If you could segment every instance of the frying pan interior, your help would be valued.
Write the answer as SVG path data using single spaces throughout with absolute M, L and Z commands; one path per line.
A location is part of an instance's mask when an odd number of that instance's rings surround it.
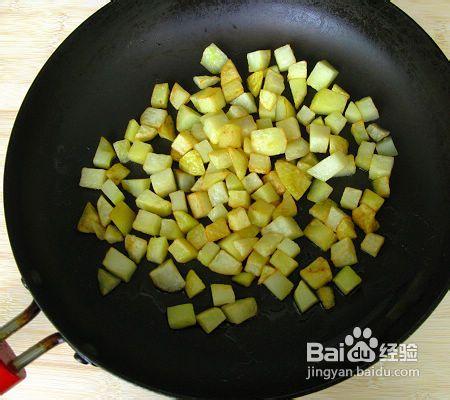
M 314 391 L 334 381 L 306 380 L 306 341 L 316 341 L 335 346 L 355 326 L 371 326 L 380 341 L 403 341 L 428 315 L 446 292 L 449 279 L 449 266 L 448 92 L 449 73 L 447 61 L 435 44 L 414 22 L 387 1 L 323 1 L 165 1 L 115 1 L 98 12 L 71 35 L 45 65 L 29 92 L 20 111 L 9 145 L 5 175 L 5 205 L 9 234 L 20 271 L 32 293 L 55 326 L 76 349 L 98 365 L 130 381 L 155 390 L 180 396 L 250 398 L 286 396 Z M 212 42 L 219 44 L 246 77 L 246 53 L 257 49 L 276 48 L 290 42 L 299 58 L 308 60 L 310 69 L 320 59 L 327 59 L 341 71 L 336 81 L 356 99 L 371 95 L 382 113 L 379 123 L 391 131 L 401 155 L 396 159 L 392 182 L 392 195 L 380 212 L 381 232 L 388 240 L 376 260 L 360 252 L 356 269 L 365 281 L 359 290 L 347 297 L 338 294 L 336 308 L 328 313 L 318 306 L 300 316 L 290 298 L 280 303 L 263 288 L 236 289 L 237 297 L 256 296 L 261 311 L 257 318 L 239 327 L 224 326 L 208 337 L 199 328 L 176 332 L 168 329 L 165 319 L 165 307 L 187 301 L 184 294 L 167 295 L 156 290 L 147 277 L 151 264 L 141 265 L 131 283 L 123 285 L 104 299 L 97 290 L 96 273 L 108 246 L 90 236 L 78 234 L 74 228 L 86 201 L 95 202 L 99 193 L 78 188 L 80 169 L 91 164 L 100 134 L 112 141 L 122 139 L 127 120 L 138 116 L 147 105 L 154 82 L 178 82 L 192 93 L 196 90 L 190 77 L 207 73 L 199 64 L 203 48 Z M 332 199 L 339 200 L 344 186 L 368 187 L 367 175 L 360 172 L 350 179 L 334 180 Z M 301 237 L 300 265 L 304 267 L 321 253 Z M 207 282 L 229 282 L 226 278 L 210 273 L 198 263 L 180 267 L 183 274 L 193 267 Z M 299 204 L 298 220 L 303 228 L 309 221 L 307 210 L 311 205 L 305 198 Z M 210 306 L 209 294 L 205 292 L 193 301 L 198 311 Z M 155 142 L 155 151 L 167 151 L 168 143 Z M 296 284 L 299 279 L 297 271 L 291 278 Z

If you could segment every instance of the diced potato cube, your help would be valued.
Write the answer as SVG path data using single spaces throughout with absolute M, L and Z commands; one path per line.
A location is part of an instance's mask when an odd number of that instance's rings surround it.
M 93 161 L 94 167 L 106 169 L 110 168 L 111 162 L 115 155 L 115 151 L 113 147 L 108 140 L 101 136 Z
M 172 207 L 170 202 L 161 198 L 161 197 L 149 190 L 146 190 L 139 195 L 136 199 L 136 204 L 138 208 L 148 211 L 152 212 L 162 217 L 170 215 L 172 211 Z
M 366 130 L 369 135 L 375 142 L 379 142 L 383 139 L 387 137 L 390 133 L 388 130 L 384 129 L 377 124 L 373 123 L 369 125 L 368 126 Z
M 380 155 L 378 154 L 374 154 L 371 161 L 369 171 L 369 179 L 373 180 L 382 177 L 386 177 L 384 176 L 390 177 L 394 163 L 394 157 Z
M 340 270 L 334 278 L 333 281 L 343 294 L 346 295 L 348 294 L 362 282 L 361 278 L 350 266 L 346 266 Z
M 247 58 L 249 70 L 249 72 L 263 71 L 263 70 L 267 69 L 270 63 L 271 55 L 271 50 L 258 50 L 247 54 Z
M 222 218 L 217 219 L 216 221 L 209 225 L 205 227 L 205 233 L 207 241 L 212 242 L 219 240 L 229 235 L 230 231 L 227 224 L 226 220 L 227 219 L 222 217 Z
M 348 122 L 353 124 L 354 123 L 358 121 L 362 120 L 362 116 L 358 108 L 354 102 L 350 102 L 347 107 L 346 111 L 345 112 L 345 117 L 348 121 Z
M 173 213 L 178 226 L 183 233 L 187 233 L 189 231 L 198 224 L 199 224 L 199 222 L 186 212 L 181 210 L 179 211 L 174 211 Z
M 296 257 L 300 252 L 300 246 L 289 238 L 285 238 L 277 245 L 277 249 L 280 250 L 287 255 L 292 258 Z
M 250 194 L 262 186 L 263 186 L 263 182 L 262 181 L 257 174 L 253 172 L 243 178 L 242 183 L 244 186 L 246 191 Z
M 344 218 L 348 218 L 348 216 L 341 210 L 337 207 L 333 205 L 330 209 L 327 219 L 325 223 L 328 226 L 336 232 L 338 226 Z
M 242 286 L 246 287 L 250 287 L 251 284 L 256 276 L 251 273 L 247 272 L 242 272 L 237 275 L 233 276 L 232 281 Z
M 281 72 L 288 71 L 289 67 L 294 64 L 296 63 L 296 59 L 291 47 L 288 43 L 287 45 L 278 48 L 274 51 L 274 55 L 279 69 Z
M 218 204 L 217 206 L 213 207 L 209 213 L 208 212 L 208 217 L 211 221 L 215 222 L 216 221 L 220 218 L 226 218 L 228 211 L 223 204 Z
M 117 227 L 124 236 L 129 233 L 131 229 L 136 216 L 133 210 L 130 209 L 126 203 L 122 201 L 117 204 L 110 212 L 109 216 L 112 221 Z
M 296 79 L 300 78 L 302 79 L 306 79 L 307 77 L 307 62 L 305 61 L 300 61 L 290 65 L 288 69 L 288 80 Z
M 292 258 L 277 248 L 273 254 L 270 259 L 270 263 L 279 271 L 284 275 L 288 276 L 298 267 L 298 263 Z
M 141 116 L 140 121 L 141 125 L 144 125 L 152 127 L 157 128 L 157 129 L 161 127 L 165 121 L 168 114 L 166 110 L 156 108 L 148 107 L 143 113 Z M 132 141 L 131 139 L 128 140 Z
M 155 108 L 167 108 L 169 96 L 169 84 L 167 83 L 162 83 L 158 84 L 155 84 L 153 90 L 151 98 L 151 106 Z
M 222 309 L 228 321 L 234 324 L 240 324 L 249 319 L 256 316 L 258 310 L 256 300 L 252 297 L 248 297 L 250 298 L 240 299 L 233 303 L 224 305 Z
M 307 126 L 311 124 L 311 123 L 314 119 L 316 114 L 310 108 L 305 105 L 303 105 L 297 114 L 297 118 L 300 123 L 305 126 Z
M 179 165 L 182 170 L 194 176 L 200 176 L 205 173 L 205 169 L 203 164 L 203 160 L 200 154 L 197 150 L 192 150 L 187 153 L 181 157 L 179 161 Z
M 213 43 L 203 50 L 202 58 L 200 64 L 206 68 L 210 73 L 214 74 L 218 74 L 221 70 L 224 64 L 227 62 L 228 58 L 224 52 L 218 47 Z
M 194 76 L 193 79 L 194 83 L 200 88 L 198 89 L 204 89 L 208 87 L 213 86 L 219 82 L 220 82 L 220 78 L 216 76 L 207 76 L 204 75 L 200 76 Z
M 322 257 L 319 257 L 311 263 L 305 268 L 300 271 L 300 276 L 308 285 L 314 289 L 318 289 L 326 284 L 332 280 L 332 274 L 331 269 L 327 260 Z
M 251 197 L 255 200 L 262 200 L 268 203 L 273 203 L 278 201 L 279 197 L 275 190 L 270 182 L 267 182 L 253 193 Z
M 260 102 L 258 110 L 259 118 L 262 119 L 270 119 L 271 121 L 275 121 L 276 119 L 276 107 L 275 107 L 271 110 L 267 110 Z
M 242 80 L 238 71 L 231 59 L 230 60 L 229 58 L 223 66 L 221 70 L 220 80 L 222 85 L 224 85 L 236 79 Z
M 298 159 L 304 156 L 310 152 L 310 145 L 307 141 L 300 137 L 300 138 L 292 140 L 287 143 L 286 151 L 285 152 L 285 157 L 287 161 L 290 161 Z
M 220 88 L 214 87 L 209 87 L 192 95 L 190 99 L 197 109 L 199 111 L 204 114 L 210 113 L 214 113 L 224 108 L 226 104 L 225 100 L 224 93 Z
M 331 246 L 331 260 L 336 267 L 343 267 L 343 266 L 356 264 L 358 262 L 354 245 L 350 238 L 344 238 Z
M 275 169 L 281 181 L 286 188 L 287 191 L 292 195 L 294 199 L 298 201 L 303 195 L 309 187 L 311 183 L 310 178 L 302 171 L 295 166 L 286 161 L 281 160 L 277 160 L 275 164 Z
M 222 148 L 229 148 L 227 147 L 236 148 L 240 148 L 242 145 L 242 130 L 240 126 L 230 123 L 221 127 L 220 132 L 218 146 Z
M 149 153 L 146 157 L 143 167 L 144 171 L 148 174 L 151 175 L 169 168 L 171 168 L 172 164 L 172 158 L 169 156 L 171 155 L 153 153 Z
M 270 91 L 278 95 L 281 95 L 285 89 L 284 78 L 281 74 L 269 69 L 267 72 L 265 79 L 263 88 L 266 90 Z
M 379 224 L 375 218 L 376 211 L 371 208 L 365 204 L 361 204 L 360 206 L 352 210 L 352 218 L 356 225 L 360 227 L 366 234 L 374 232 L 379 228 Z
M 260 103 L 264 108 L 268 110 L 272 110 L 276 105 L 278 97 L 278 95 L 270 91 L 262 89 L 260 92 L 259 97 Z
M 240 180 L 244 178 L 247 171 L 248 162 L 249 162 L 245 153 L 240 149 L 228 148 L 228 151 L 229 157 L 231 161 L 232 166 L 236 175 Z
M 120 279 L 125 282 L 129 282 L 137 267 L 134 261 L 131 260 L 123 254 L 114 248 L 112 246 L 107 252 L 103 260 L 102 264 L 107 270 Z
M 226 114 L 226 115 L 230 120 L 235 119 L 236 119 L 247 116 L 249 114 L 246 108 L 237 104 L 235 105 L 231 105 L 229 109 Z M 239 99 L 239 98 L 236 99 L 232 101 L 235 102 Z
M 173 150 L 175 150 L 182 156 L 194 148 L 195 144 L 197 144 L 197 140 L 187 131 L 181 131 L 177 136 L 173 142 L 171 146 Z
M 229 195 L 228 202 L 228 206 L 232 208 L 240 208 L 238 207 L 248 208 L 250 205 L 250 196 L 247 191 L 229 191 L 228 194 Z
M 350 94 L 347 92 L 341 87 L 337 84 L 335 83 L 332 88 L 331 90 L 346 96 L 348 100 L 349 98 L 350 100 Z
M 167 116 L 163 123 L 157 130 L 160 137 L 170 141 L 173 141 L 175 137 L 175 127 L 173 119 L 171 115 L 167 115 Z
M 205 266 L 209 266 L 209 265 L 219 252 L 220 248 L 218 244 L 211 242 L 207 242 L 203 248 L 198 252 L 197 259 Z
M 201 141 L 208 139 L 203 129 L 203 126 L 201 122 L 200 121 L 193 124 L 190 130 L 192 135 L 196 140 Z M 197 151 L 196 145 L 194 147 Z
M 201 115 L 194 110 L 184 104 L 179 107 L 176 119 L 176 127 L 179 132 L 190 130 L 196 124 L 200 122 Z
M 298 121 L 295 117 L 290 117 L 283 120 L 277 122 L 276 125 L 279 128 L 283 129 L 284 132 L 288 142 L 301 138 L 301 133 Z
M 151 235 L 159 235 L 161 227 L 162 221 L 160 216 L 148 211 L 143 210 L 139 210 L 138 214 L 132 225 L 133 229 L 137 230 L 137 231 Z
M 148 261 L 158 264 L 162 264 L 165 260 L 167 256 L 168 250 L 168 243 L 167 238 L 163 237 L 151 237 L 148 243 L 146 257 Z
M 209 141 L 205 139 L 198 143 L 194 145 L 194 149 L 199 153 L 203 162 L 203 163 L 207 163 L 210 161 L 209 157 L 209 153 L 213 151 L 213 149 L 210 144 Z
M 247 259 L 246 265 L 245 267 L 245 271 L 252 274 L 259 277 L 263 268 L 266 264 L 268 262 L 269 256 L 263 256 L 260 254 L 255 250 L 253 250 Z
M 274 188 L 278 195 L 282 195 L 286 192 L 286 188 L 285 187 L 281 181 L 276 171 L 270 171 L 269 173 L 263 176 L 263 182 L 265 183 L 269 182 Z
M 250 92 L 244 92 L 231 101 L 232 106 L 239 106 L 243 108 L 246 112 L 246 114 L 241 116 L 242 117 L 234 117 L 234 119 L 236 119 L 248 117 L 248 114 L 252 114 L 257 112 L 257 108 L 255 99 L 252 93 Z
M 167 168 L 167 169 L 154 173 L 151 178 L 151 181 L 153 189 L 156 194 L 161 197 L 166 197 L 170 193 L 175 192 L 177 189 L 175 179 L 173 172 L 171 168 Z
M 241 181 L 236 175 L 231 173 L 231 174 L 226 175 L 226 184 L 227 188 L 229 191 L 236 190 L 244 190 L 244 187 Z
M 114 289 L 121 283 L 120 279 L 115 277 L 115 276 L 106 271 L 102 269 L 98 269 L 97 277 L 99 285 L 99 289 L 102 295 L 104 296 L 111 292 Z
M 127 234 L 125 238 L 125 248 L 129 256 L 135 263 L 139 263 L 142 259 L 146 253 L 147 249 L 147 241 L 134 235 Z
M 329 197 L 333 190 L 332 186 L 328 185 L 327 183 L 317 179 L 314 179 L 309 191 L 307 197 L 308 200 L 316 203 L 321 202 L 323 201 Z
M 335 299 L 333 289 L 329 286 L 324 286 L 320 288 L 316 292 L 321 302 L 323 307 L 327 310 L 333 308 L 335 305 Z
M 386 156 L 397 156 L 398 152 L 391 136 L 389 136 L 379 141 L 376 145 L 376 149 L 378 154 Z
M 233 289 L 231 285 L 223 284 L 212 284 L 210 288 L 214 306 L 221 306 L 225 304 L 234 303 L 235 301 L 235 295 Z
M 320 89 L 327 88 L 331 84 L 338 75 L 338 71 L 326 60 L 322 60 L 317 63 L 311 72 L 307 80 L 307 84 L 313 88 L 317 91 L 322 90 Z
M 355 174 L 356 172 L 356 167 L 354 159 L 354 155 L 350 154 L 345 156 L 346 163 L 343 169 L 338 172 L 335 176 L 336 177 L 350 176 Z
M 302 231 L 295 220 L 291 217 L 282 216 L 280 215 L 274 219 L 271 223 L 262 229 L 261 233 L 264 235 L 271 233 L 277 233 L 282 235 L 290 239 L 295 239 L 304 235 Z
M 351 128 L 351 132 L 357 144 L 360 145 L 363 141 L 368 142 L 370 139 L 368 135 L 363 121 L 361 120 L 360 120 L 352 124 Z
M 201 123 L 202 121 L 204 131 L 209 140 L 213 144 L 218 144 L 219 137 L 220 133 L 220 128 L 224 125 L 228 123 L 229 121 L 223 110 L 212 113 L 209 113 L 201 117 Z
M 205 229 L 203 225 L 202 224 L 198 224 L 187 233 L 186 238 L 197 250 L 201 249 L 207 242 L 207 239 Z
M 368 233 L 365 237 L 361 243 L 361 250 L 362 250 L 367 253 L 373 257 L 376 257 L 381 248 L 384 243 L 385 239 L 383 236 L 376 234 L 372 233 Z
M 272 215 L 272 218 L 275 219 L 279 217 L 280 216 L 289 217 L 293 217 L 298 214 L 297 213 L 297 206 L 294 200 L 288 191 L 283 194 L 283 199 L 280 204 L 279 203 Z
M 190 299 L 192 298 L 203 291 L 206 287 L 202 280 L 200 279 L 194 270 L 189 270 L 189 271 L 186 276 L 186 281 L 185 290 L 187 295 Z
M 358 149 L 357 155 L 355 159 L 355 162 L 356 166 L 364 170 L 368 171 L 370 167 L 372 158 L 375 150 L 376 144 L 372 142 L 362 141 Z
M 242 239 L 242 236 L 237 232 L 233 232 L 228 236 L 223 239 L 219 241 L 219 246 L 237 260 L 241 258 L 240 254 L 235 247 L 234 244 L 236 240 Z
M 390 192 L 389 177 L 385 176 L 373 180 L 372 183 L 375 192 L 380 196 L 386 198 L 390 196 Z
M 269 156 L 255 153 L 251 153 L 249 159 L 248 168 L 250 172 L 265 174 L 269 173 L 271 169 L 271 163 L 270 158 Z
M 259 228 L 254 225 L 251 225 L 247 227 L 236 232 L 241 238 L 253 238 L 257 236 L 260 232 Z
M 181 211 L 188 212 L 188 210 L 185 193 L 181 190 L 178 190 L 169 194 L 170 199 L 172 206 L 172 211 Z
M 126 163 L 129 161 L 128 154 L 129 150 L 131 146 L 130 142 L 126 139 L 125 139 L 114 142 L 113 145 L 114 149 L 118 158 L 121 163 Z
M 129 141 L 132 142 L 135 140 L 135 137 L 140 127 L 136 120 L 133 119 L 128 122 L 124 138 Z
M 310 126 L 310 152 L 321 153 L 326 153 L 327 151 L 330 138 L 330 128 L 326 126 L 321 126 L 314 124 Z
M 218 182 L 211 186 L 208 190 L 208 194 L 210 202 L 213 207 L 219 204 L 224 204 L 228 202 L 229 197 L 228 196 L 228 192 L 225 184 L 223 181 L 219 182 Z
M 203 177 L 199 178 L 192 188 L 190 189 L 192 192 L 203 191 L 207 190 L 215 184 L 224 180 L 230 174 L 229 171 L 218 170 L 215 172 L 209 172 L 207 171 Z
M 256 130 L 251 133 L 252 147 L 256 153 L 271 156 L 280 154 L 284 153 L 286 149 L 287 141 L 286 136 L 283 129 L 277 128 L 268 128 L 261 130 Z
M 336 204 L 333 200 L 329 199 L 327 199 L 322 202 L 318 203 L 317 203 L 309 210 L 309 214 L 321 221 L 321 222 L 326 223 L 328 216 L 330 210 L 332 206 L 336 206 Z
M 307 83 L 305 78 L 298 78 L 294 79 L 289 79 L 289 84 L 294 102 L 295 108 L 299 108 L 300 106 L 303 102 L 307 94 Z M 294 114 L 295 116 L 295 112 L 294 110 Z
M 244 93 L 244 89 L 242 83 L 240 79 L 235 79 L 231 81 L 225 84 L 224 85 L 221 81 L 223 95 L 227 103 L 228 102 L 229 103 Z
M 105 230 L 104 239 L 110 244 L 112 244 L 120 242 L 124 240 L 122 233 L 113 225 L 108 225 Z
M 341 240 L 345 238 L 355 239 L 357 236 L 353 222 L 351 218 L 347 217 L 346 217 L 341 220 L 341 221 L 337 227 L 336 232 L 336 233 L 338 240 Z
M 284 238 L 282 234 L 278 233 L 268 233 L 262 235 L 258 242 L 254 245 L 254 250 L 262 256 L 267 257 L 273 254 L 276 249 L 278 245 Z M 247 272 L 252 272 L 251 270 Z
M 308 170 L 308 174 L 314 177 L 323 181 L 326 181 L 334 176 L 342 170 L 346 166 L 347 160 L 345 155 L 341 152 L 335 152 L 321 161 L 313 167 Z
M 271 220 L 272 214 L 275 208 L 273 205 L 263 200 L 257 200 L 249 207 L 248 214 L 249 219 L 252 224 L 258 227 L 264 227 L 269 224 Z
M 379 113 L 371 97 L 367 97 L 355 102 L 355 103 L 358 109 L 361 114 L 362 118 L 365 122 L 368 122 L 379 119 Z
M 214 258 L 209 264 L 209 269 L 217 273 L 224 275 L 235 275 L 241 272 L 242 268 L 242 264 L 224 250 L 220 250 Z
M 137 141 L 146 142 L 151 140 L 156 137 L 158 133 L 157 129 L 148 126 L 142 125 L 139 129 L 137 133 L 136 132 L 135 141 Z
M 294 285 L 291 281 L 287 279 L 285 275 L 276 270 L 275 272 L 265 279 L 263 283 L 280 301 L 284 300 L 287 297 L 294 287 Z
M 245 209 L 241 207 L 232 210 L 228 213 L 227 218 L 229 226 L 231 230 L 236 231 L 243 229 L 251 225 L 251 223 L 248 217 L 247 213 Z
M 383 204 L 385 200 L 380 196 L 374 192 L 369 189 L 365 189 L 361 199 L 361 204 L 365 204 L 370 207 L 376 211 L 380 209 Z
M 84 233 L 95 233 L 99 240 L 104 240 L 105 230 L 100 221 L 99 216 L 94 206 L 89 202 L 88 202 L 85 207 L 79 221 L 77 225 L 77 230 Z
M 185 304 L 174 306 L 167 308 L 167 316 L 169 327 L 172 329 L 182 329 L 191 326 L 196 325 L 196 318 L 194 310 L 193 305 L 189 303 Z
M 336 240 L 336 236 L 331 228 L 330 228 L 317 219 L 313 219 L 306 227 L 304 230 L 304 235 L 311 241 L 323 250 L 323 251 L 327 251 L 333 244 Z
M 207 192 L 200 192 L 190 193 L 187 197 L 188 203 L 193 215 L 197 219 L 206 217 L 212 208 L 209 197 Z
M 79 184 L 80 187 L 92 189 L 101 189 L 103 185 L 107 178 L 105 169 L 82 168 L 81 176 Z
M 205 333 L 209 334 L 210 333 L 217 328 L 220 324 L 226 320 L 225 313 L 224 315 L 223 311 L 219 308 L 214 307 L 204 311 L 197 315 L 197 322 L 205 332 Z
M 325 119 L 325 124 L 329 127 L 330 127 L 331 131 L 334 135 L 338 135 L 342 130 L 345 126 L 347 122 L 346 118 L 339 112 L 333 112 L 328 115 Z
M 189 102 L 190 98 L 190 94 L 177 83 L 175 83 L 172 88 L 171 92 L 170 93 L 170 102 L 175 109 L 177 110 L 183 105 Z
M 295 116 L 296 112 L 294 107 L 286 97 L 280 95 L 277 101 L 275 119 L 276 121 L 280 121 Z M 298 81 L 293 79 L 290 83 L 291 87 L 293 86 L 294 82 Z
M 259 95 L 262 85 L 264 77 L 264 75 L 263 71 L 259 71 L 252 73 L 247 79 L 247 84 L 248 88 L 253 96 L 257 97 Z
M 319 301 L 316 296 L 306 284 L 304 281 L 300 281 L 294 293 L 294 299 L 298 307 L 302 313 L 305 312 L 315 304 Z
M 116 186 L 112 180 L 109 179 L 105 181 L 101 187 L 102 192 L 106 195 L 109 200 L 115 205 L 125 200 L 125 197 L 118 187 Z
M 318 91 L 315 95 L 311 102 L 310 109 L 317 114 L 326 115 L 334 113 L 334 112 L 343 113 L 347 102 L 347 98 L 343 95 L 335 92 L 325 88 Z
M 121 182 L 123 189 L 127 191 L 133 195 L 134 197 L 138 197 L 140 194 L 146 190 L 149 190 L 150 186 L 150 181 L 149 177 L 144 179 L 134 179 L 124 180 Z
M 247 237 L 249 238 L 236 239 L 233 243 L 236 250 L 239 255 L 238 260 L 238 261 L 242 261 L 249 256 L 250 252 L 251 253 L 254 246 L 258 241 L 258 238 L 254 237 Z
M 224 169 L 228 168 L 232 166 L 232 162 L 228 149 L 219 149 L 213 151 L 209 153 L 210 161 L 213 164 L 215 168 L 220 169 Z
M 330 137 L 329 151 L 331 155 L 332 154 L 339 151 L 345 154 L 347 154 L 349 145 L 348 141 L 344 138 L 340 136 L 332 135 Z
M 170 252 L 177 262 L 182 263 L 186 263 L 196 258 L 197 256 L 197 251 L 192 245 L 189 241 L 183 238 L 176 238 L 169 247 L 168 250 Z
M 340 203 L 341 206 L 346 209 L 352 210 L 358 207 L 362 194 L 362 190 L 356 189 L 350 187 L 346 187 L 341 198 Z
M 135 141 L 132 145 L 128 153 L 128 156 L 129 160 L 142 165 L 144 164 L 147 156 L 150 152 L 153 152 L 153 148 L 150 144 L 138 141 Z
M 276 272 L 277 272 L 277 270 L 271 266 L 267 265 L 265 265 L 262 269 L 261 274 L 258 280 L 258 285 L 260 285 L 264 283 L 267 279 L 269 277 Z
M 130 170 L 118 162 L 117 164 L 114 164 L 111 168 L 106 171 L 106 176 L 111 180 L 117 185 L 130 174 Z
M 160 230 L 159 235 L 165 237 L 169 240 L 173 240 L 179 238 L 183 238 L 184 236 L 178 225 L 175 220 L 169 219 L 162 219 L 161 222 L 161 226 Z

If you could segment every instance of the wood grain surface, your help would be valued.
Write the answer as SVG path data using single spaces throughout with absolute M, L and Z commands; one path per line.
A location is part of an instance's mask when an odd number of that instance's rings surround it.
M 0 162 L 3 169 L 9 136 L 17 111 L 32 81 L 47 59 L 60 43 L 83 21 L 109 1 L 103 0 L 0 0 Z M 400 377 L 378 378 L 356 377 L 308 397 L 316 399 L 385 399 L 389 398 L 420 399 L 450 399 L 450 365 L 448 358 L 450 351 L 450 295 L 447 296 L 432 315 L 407 342 L 417 344 L 419 349 L 419 360 L 413 367 L 420 369 L 420 378 Z M 97 399 L 154 399 L 163 397 L 134 386 L 117 378 L 98 368 L 80 365 L 73 358 L 73 352 L 68 345 L 62 345 L 42 357 L 27 368 L 28 379 L 3 397 L 8 400 Z M 0 323 L 5 322 L 22 310 L 31 301 L 31 296 L 22 285 L 11 251 L 7 235 L 2 206 L 0 208 Z M 448 57 L 450 53 L 449 34 L 450 0 L 394 0 L 396 4 L 419 23 L 439 45 Z M 26 328 L 12 337 L 10 342 L 18 353 L 55 330 L 42 314 L 41 315 Z M 0 195 L 3 199 L 2 186 Z

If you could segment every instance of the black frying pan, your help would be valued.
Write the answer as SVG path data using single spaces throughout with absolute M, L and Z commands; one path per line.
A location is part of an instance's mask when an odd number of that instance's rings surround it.
M 381 342 L 402 342 L 428 317 L 447 291 L 449 280 L 449 97 L 450 76 L 447 59 L 422 29 L 392 4 L 383 0 L 221 1 L 140 1 L 116 1 L 106 6 L 78 28 L 51 57 L 32 86 L 22 106 L 10 140 L 5 171 L 5 209 L 11 243 L 20 271 L 36 301 L 68 342 L 87 359 L 126 380 L 162 393 L 190 397 L 252 398 L 285 397 L 312 392 L 338 382 L 318 379 L 306 380 L 306 341 L 314 341 L 335 347 L 354 326 L 369 326 Z M 132 281 L 103 299 L 97 290 L 96 271 L 108 246 L 90 236 L 77 233 L 74 228 L 86 201 L 95 201 L 98 194 L 78 188 L 80 168 L 90 165 L 100 134 L 113 141 L 123 137 L 126 120 L 138 116 L 147 105 L 154 82 L 178 82 L 191 91 L 196 90 L 189 77 L 206 72 L 199 64 L 203 48 L 214 41 L 236 62 L 242 73 L 246 70 L 245 56 L 248 51 L 291 43 L 299 58 L 314 62 L 326 58 L 341 71 L 337 81 L 357 99 L 371 94 L 381 112 L 380 124 L 391 130 L 400 152 L 392 178 L 393 195 L 378 214 L 387 243 L 376 260 L 360 253 L 357 270 L 365 280 L 361 288 L 348 297 L 338 295 L 336 308 L 328 313 L 318 306 L 300 316 L 290 298 L 281 303 L 263 288 L 236 289 L 238 297 L 256 295 L 261 311 L 257 318 L 239 327 L 224 326 L 208 337 L 199 328 L 177 332 L 168 330 L 164 307 L 186 301 L 184 294 L 169 295 L 156 291 L 147 277 L 150 265 L 141 265 Z M 367 185 L 367 175 L 361 173 L 337 183 L 333 198 L 339 200 L 344 185 Z M 301 266 L 305 266 L 321 253 L 302 238 Z M 228 282 L 195 263 L 191 266 L 209 281 Z M 307 201 L 302 199 L 299 220 L 302 228 L 309 222 Z M 197 311 L 211 304 L 207 292 L 194 300 Z

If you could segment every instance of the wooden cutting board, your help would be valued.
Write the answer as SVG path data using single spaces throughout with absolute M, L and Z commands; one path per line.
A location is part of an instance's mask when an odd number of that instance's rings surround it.
M 18 109 L 32 81 L 46 60 L 61 42 L 84 20 L 108 1 L 103 0 L 0 0 L 0 161 L 2 170 L 10 132 Z M 435 398 L 439 399 L 450 398 L 450 387 L 449 383 L 450 365 L 448 358 L 450 351 L 450 295 L 448 295 L 433 314 L 407 342 L 418 344 L 418 361 L 413 367 L 420 369 L 420 378 L 403 377 L 378 378 L 356 377 L 309 397 L 316 399 L 367 399 L 395 398 L 424 399 Z M 8 400 L 97 399 L 150 399 L 163 398 L 121 380 L 95 367 L 79 365 L 73 358 L 73 352 L 68 345 L 61 345 L 29 366 L 27 380 L 3 397 Z M 32 298 L 22 285 L 10 248 L 4 220 L 3 207 L 0 207 L 0 324 L 5 322 L 24 308 Z M 416 20 L 436 41 L 446 54 L 450 54 L 449 40 L 450 0 L 394 0 L 396 4 Z M 55 330 L 41 314 L 33 323 L 9 340 L 17 352 L 21 352 Z M 390 363 L 390 368 L 400 367 L 400 363 Z M 0 180 L 0 195 L 2 195 L 2 184 Z

